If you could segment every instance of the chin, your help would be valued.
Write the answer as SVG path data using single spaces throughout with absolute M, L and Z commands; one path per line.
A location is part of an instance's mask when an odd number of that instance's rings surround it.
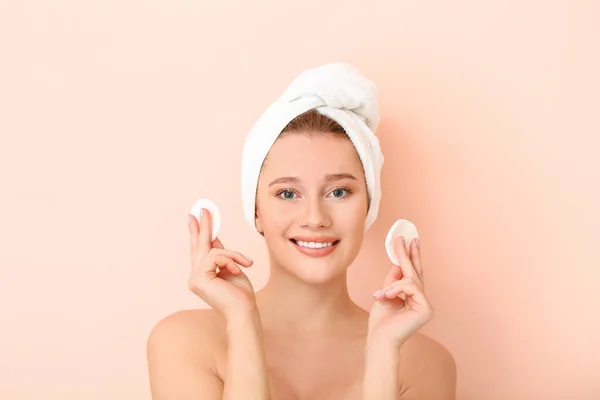
M 308 284 L 313 284 L 317 285 L 326 283 L 340 278 L 340 276 L 344 276 L 350 264 L 351 263 L 339 257 L 328 257 L 314 258 L 296 254 L 290 255 L 286 253 L 287 257 L 279 264 L 287 273 Z

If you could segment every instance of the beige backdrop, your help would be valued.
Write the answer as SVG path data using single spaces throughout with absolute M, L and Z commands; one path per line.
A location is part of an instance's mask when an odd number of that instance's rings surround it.
M 423 330 L 445 344 L 455 355 L 459 368 L 459 400 L 600 399 L 599 243 L 600 239 L 600 123 L 598 119 L 600 80 L 600 3 L 593 1 L 279 1 L 75 1 L 2 1 L 0 10 L 0 399 L 149 399 L 145 346 L 148 333 L 157 320 L 181 308 L 204 307 L 185 287 L 189 267 L 187 212 L 198 197 L 210 197 L 223 209 L 223 243 L 257 260 L 249 275 L 258 289 L 267 280 L 266 253 L 261 238 L 244 223 L 239 192 L 240 155 L 244 136 L 258 116 L 300 70 L 331 61 L 349 61 L 379 85 L 382 117 L 379 133 L 385 156 L 382 211 L 349 275 L 352 297 L 367 309 L 388 265 L 383 243 L 387 230 L 398 217 L 413 220 L 421 232 L 428 292 L 438 316 Z

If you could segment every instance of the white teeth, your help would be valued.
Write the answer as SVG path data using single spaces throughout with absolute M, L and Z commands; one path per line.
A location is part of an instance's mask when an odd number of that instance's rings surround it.
M 297 241 L 297 244 L 301 246 L 301 247 L 312 248 L 322 248 L 331 246 L 333 244 L 332 242 L 326 243 L 328 242 L 322 243 L 324 242 L 311 242 Z

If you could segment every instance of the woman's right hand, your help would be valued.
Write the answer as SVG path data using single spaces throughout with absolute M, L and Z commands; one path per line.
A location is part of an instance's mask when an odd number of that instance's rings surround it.
M 192 269 L 188 284 L 189 289 L 214 309 L 222 313 L 227 320 L 252 313 L 256 310 L 256 304 L 254 290 L 248 278 L 242 271 L 238 264 L 244 267 L 250 267 L 254 262 L 240 253 L 225 249 L 218 238 L 212 241 L 212 217 L 208 209 L 202 209 L 200 221 L 190 214 L 191 265 Z

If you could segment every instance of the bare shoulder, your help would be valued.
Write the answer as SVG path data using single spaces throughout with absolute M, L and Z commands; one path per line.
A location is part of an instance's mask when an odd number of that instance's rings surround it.
M 402 349 L 402 354 L 409 359 L 413 363 L 423 364 L 423 367 L 431 363 L 448 365 L 449 364 L 454 364 L 454 358 L 450 351 L 441 343 L 431 337 L 421 333 L 416 333 L 406 342 Z
M 226 345 L 224 337 L 224 323 L 215 310 L 183 310 L 172 314 L 160 320 L 152 329 L 147 339 L 147 357 L 152 394 L 154 399 L 172 398 L 186 398 L 199 393 L 215 393 L 215 397 L 222 389 L 222 383 L 217 362 Z
M 158 342 L 170 341 L 176 339 L 177 341 L 191 339 L 193 343 L 197 343 L 201 342 L 199 339 L 211 340 L 221 338 L 225 328 L 222 319 L 215 310 L 209 309 L 195 309 L 193 310 L 182 310 L 169 315 L 159 321 L 153 328 L 148 339 L 149 345 Z M 191 343 L 184 342 L 186 345 Z
M 422 333 L 415 333 L 405 344 L 401 350 L 401 364 L 399 373 L 402 382 L 403 398 L 429 398 L 455 400 L 457 369 L 454 357 L 448 349 L 440 342 Z
M 225 326 L 221 316 L 213 309 L 198 309 L 196 310 L 182 310 L 167 316 L 159 321 L 153 328 L 149 335 L 147 345 L 148 353 L 160 351 L 162 349 L 169 349 L 181 354 L 186 354 L 197 362 L 206 357 L 214 359 L 213 355 L 226 345 L 224 338 Z

